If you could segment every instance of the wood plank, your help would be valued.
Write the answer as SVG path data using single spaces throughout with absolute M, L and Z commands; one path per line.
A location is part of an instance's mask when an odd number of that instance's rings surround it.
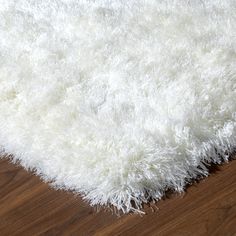
M 108 235 L 154 235 L 163 236 L 167 235 L 180 236 L 197 235 L 232 236 L 236 235 L 236 160 L 218 167 L 214 166 L 209 177 L 187 188 L 187 192 L 181 195 L 177 194 L 168 194 L 167 198 L 149 206 L 145 206 L 146 215 L 142 216 L 133 214 L 123 215 L 119 217 L 108 210 L 101 209 L 100 211 L 91 207 L 79 197 L 69 192 L 51 189 L 49 185 L 43 182 L 36 176 L 31 173 L 27 172 L 21 167 L 10 163 L 5 159 L 0 159 L 0 236 L 49 235 L 49 236 L 58 235 L 95 235 L 99 236 Z M 160 209 L 152 211 L 156 206 Z

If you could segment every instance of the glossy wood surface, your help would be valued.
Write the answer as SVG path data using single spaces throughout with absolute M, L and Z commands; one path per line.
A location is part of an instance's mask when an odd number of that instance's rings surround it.
M 49 185 L 44 183 L 37 177 L 5 159 L 0 160 L 0 236 L 12 236 L 17 235 L 22 236 L 45 235 L 53 236 L 56 235 L 73 235 L 78 236 L 82 235 L 86 236 L 93 235 L 101 236 L 106 235 L 122 235 L 127 236 L 131 235 L 184 236 L 199 236 L 203 235 L 210 236 L 236 236 L 236 160 L 232 161 L 219 167 L 215 166 L 211 168 L 211 176 L 187 188 L 186 193 L 181 195 L 177 194 L 168 194 L 166 198 L 151 206 L 145 206 L 146 215 L 142 216 L 133 214 L 125 215 L 119 217 L 110 211 L 102 209 L 98 211 L 90 206 L 79 197 L 71 193 L 62 191 L 58 191 L 51 189 Z

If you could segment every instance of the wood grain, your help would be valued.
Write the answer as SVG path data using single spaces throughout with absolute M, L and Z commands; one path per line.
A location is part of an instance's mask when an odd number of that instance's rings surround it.
M 132 235 L 183 236 L 194 235 L 232 236 L 236 235 L 236 160 L 232 161 L 219 167 L 214 166 L 211 172 L 211 176 L 187 188 L 186 194 L 169 194 L 166 198 L 151 206 L 145 206 L 145 210 L 147 214 L 143 216 L 131 214 L 119 217 L 108 210 L 106 211 L 102 209 L 98 213 L 96 208 L 91 207 L 79 197 L 68 192 L 52 190 L 48 184 L 43 183 L 38 177 L 25 171 L 22 167 L 9 163 L 8 160 L 2 159 L 0 162 L 0 236 L 13 236 L 17 235 L 22 236 L 45 235 L 53 236 L 56 235 L 69 235 L 84 236 L 95 235 L 99 236 L 110 235 L 123 235 L 127 236 Z M 160 208 L 153 212 L 154 207 Z

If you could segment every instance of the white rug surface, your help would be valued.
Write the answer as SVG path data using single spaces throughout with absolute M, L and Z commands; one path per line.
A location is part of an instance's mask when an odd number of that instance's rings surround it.
M 55 187 L 71 190 L 80 193 L 93 205 L 113 205 L 124 212 L 137 211 L 151 198 L 159 200 L 168 188 L 181 192 L 190 180 L 208 174 L 206 163 L 220 163 L 228 160 L 230 154 L 236 146 L 236 0 L 173 1 L 109 0 L 84 1 L 78 0 L 0 0 L 0 143 L 2 152 L 14 155 L 13 160 L 18 161 L 26 168 L 34 171 L 46 181 L 53 182 Z

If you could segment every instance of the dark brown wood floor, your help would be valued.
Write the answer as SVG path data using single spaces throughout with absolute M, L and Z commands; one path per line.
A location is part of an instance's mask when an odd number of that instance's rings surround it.
M 74 235 L 78 236 L 83 235 L 95 235 L 99 236 L 108 235 L 129 235 L 186 236 L 190 235 L 225 236 L 231 236 L 236 235 L 236 160 L 219 167 L 214 167 L 211 176 L 187 188 L 187 193 L 183 195 L 172 194 L 164 200 L 159 201 L 156 205 L 159 209 L 152 212 L 151 206 L 145 206 L 146 215 L 142 216 L 136 215 L 125 215 L 118 217 L 109 211 L 100 210 L 97 214 L 96 209 L 91 207 L 79 198 L 70 193 L 51 189 L 47 184 L 41 182 L 39 178 L 27 172 L 20 167 L 9 163 L 6 159 L 0 160 L 0 236 L 11 236 L 18 235 L 22 236 L 45 235 Z

